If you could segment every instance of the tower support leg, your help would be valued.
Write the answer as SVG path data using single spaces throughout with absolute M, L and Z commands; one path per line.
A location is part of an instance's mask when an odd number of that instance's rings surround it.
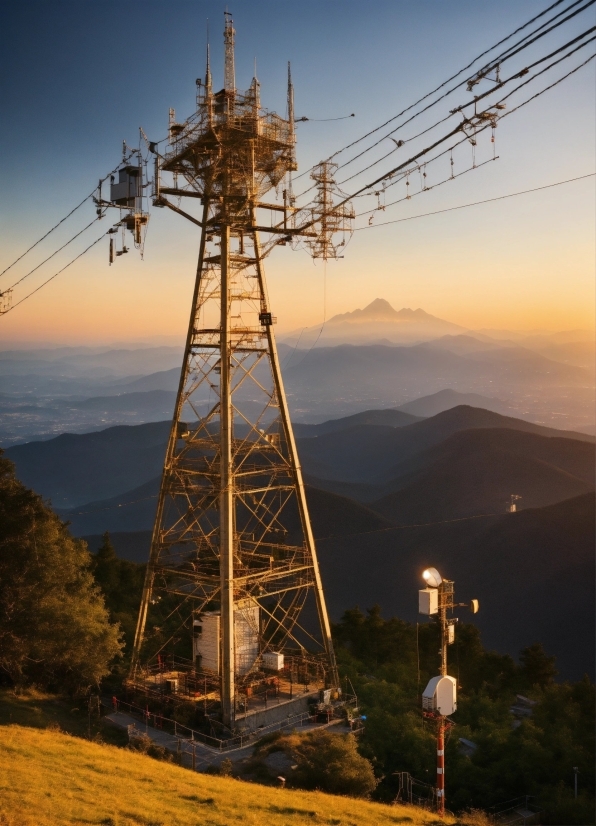
M 315 582 L 315 594 L 318 616 L 330 670 L 327 681 L 335 688 L 339 688 L 339 679 L 335 657 L 331 632 L 315 545 L 306 498 L 306 494 L 289 412 L 279 361 L 275 338 L 272 327 L 268 325 L 267 330 L 268 346 L 270 355 L 274 386 L 277 397 L 284 434 L 286 441 L 296 490 L 298 506 L 304 537 L 312 564 Z M 268 306 L 268 297 L 260 250 L 258 233 L 254 232 L 254 248 L 261 294 Z
M 223 225 L 221 231 L 221 329 L 220 402 L 220 475 L 221 481 L 220 504 L 220 568 L 221 590 L 221 688 L 222 722 L 233 730 L 235 719 L 234 590 L 234 513 L 232 458 L 231 448 L 232 440 L 231 357 L 230 324 L 230 268 L 229 253 L 230 231 L 229 225 Z

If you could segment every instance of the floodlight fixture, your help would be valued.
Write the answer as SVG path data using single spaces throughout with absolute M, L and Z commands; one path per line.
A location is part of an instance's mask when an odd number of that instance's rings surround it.
M 438 588 L 441 584 L 443 580 L 437 569 L 432 567 L 425 570 L 422 575 L 428 586 Z

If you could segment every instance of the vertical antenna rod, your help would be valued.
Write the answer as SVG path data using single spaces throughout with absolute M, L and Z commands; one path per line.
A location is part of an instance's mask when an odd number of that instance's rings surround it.
M 225 54 L 224 73 L 224 87 L 226 91 L 234 91 L 235 87 L 234 47 L 234 41 L 235 31 L 233 27 L 233 22 L 231 13 L 226 11 L 225 16 L 224 41 Z

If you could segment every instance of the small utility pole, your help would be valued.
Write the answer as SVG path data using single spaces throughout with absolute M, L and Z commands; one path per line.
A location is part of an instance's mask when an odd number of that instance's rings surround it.
M 441 818 L 445 813 L 445 731 L 453 725 L 447 718 L 457 710 L 457 689 L 456 680 L 447 674 L 447 647 L 455 641 L 455 619 L 448 616 L 448 611 L 452 611 L 455 606 L 454 599 L 454 581 L 443 579 L 435 568 L 429 568 L 422 573 L 428 587 L 419 591 L 419 612 L 428 615 L 437 615 L 440 633 L 440 659 L 439 676 L 431 679 L 422 695 L 423 715 L 435 721 L 437 728 L 437 757 L 436 778 L 437 812 Z M 478 600 L 472 600 L 468 608 L 474 613 L 478 612 Z
M 576 765 L 576 767 L 573 767 L 574 775 L 574 795 L 575 799 L 577 799 L 578 793 L 578 779 L 579 769 Z

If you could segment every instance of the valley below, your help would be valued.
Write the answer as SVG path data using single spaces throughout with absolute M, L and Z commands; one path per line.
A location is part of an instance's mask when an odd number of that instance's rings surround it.
M 310 424 L 380 408 L 397 408 L 414 415 L 429 416 L 459 404 L 470 404 L 547 426 L 594 433 L 594 381 L 595 359 L 593 333 L 583 330 L 537 335 L 511 333 L 506 339 L 501 332 L 467 330 L 418 310 L 396 310 L 379 298 L 363 309 L 329 319 L 322 329 L 281 336 L 279 355 L 293 421 Z M 124 348 L 82 347 L 0 350 L 0 445 L 5 447 L 29 441 L 48 439 L 65 432 L 84 433 L 120 424 L 139 424 L 167 419 L 172 416 L 183 353 L 181 346 L 142 346 Z
M 380 605 L 384 613 L 416 622 L 416 593 L 420 570 L 432 563 L 449 572 L 467 596 L 481 599 L 483 609 L 477 620 L 486 644 L 515 657 L 521 648 L 540 640 L 556 657 L 561 676 L 572 680 L 594 672 L 593 586 L 594 438 L 587 434 L 550 428 L 480 408 L 461 405 L 424 419 L 399 410 L 372 410 L 319 424 L 297 424 L 295 430 L 307 485 L 307 495 L 332 619 L 337 622 L 346 608 Z M 65 434 L 53 439 L 14 446 L 6 451 L 24 482 L 49 500 L 74 534 L 86 538 L 92 551 L 98 548 L 107 530 L 120 557 L 139 563 L 147 561 L 169 421 L 132 426 L 118 426 L 87 434 Z M 516 496 L 517 513 L 509 513 L 512 493 Z

